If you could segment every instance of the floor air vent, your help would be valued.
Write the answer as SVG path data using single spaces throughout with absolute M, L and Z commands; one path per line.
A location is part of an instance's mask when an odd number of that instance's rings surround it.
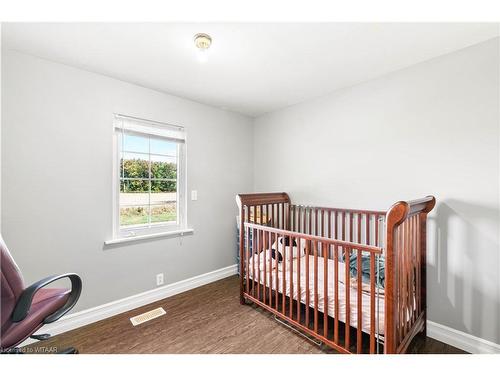
M 134 317 L 130 318 L 131 323 L 135 326 L 146 322 L 166 314 L 165 310 L 162 307 L 155 309 L 144 313 Z

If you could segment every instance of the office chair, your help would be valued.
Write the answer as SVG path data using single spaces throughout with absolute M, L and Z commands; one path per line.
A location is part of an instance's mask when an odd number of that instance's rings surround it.
M 30 337 L 37 340 L 45 340 L 49 338 L 49 334 L 33 335 L 42 325 L 56 321 L 73 308 L 78 300 L 81 293 L 82 283 L 81 279 L 78 275 L 71 273 L 47 277 L 25 288 L 20 270 L 11 255 L 0 234 L 0 245 L 1 255 L 0 260 L 1 308 L 0 353 L 22 353 L 26 351 L 16 346 Z M 71 282 L 71 290 L 60 288 L 44 288 L 55 281 L 67 277 Z M 77 353 L 76 348 L 68 348 L 57 353 Z

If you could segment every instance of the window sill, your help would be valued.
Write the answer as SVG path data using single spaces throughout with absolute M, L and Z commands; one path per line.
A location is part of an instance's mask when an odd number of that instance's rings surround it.
M 153 239 L 165 237 L 177 237 L 191 234 L 195 233 L 193 229 L 183 229 L 179 230 L 176 230 L 165 232 L 149 234 L 133 236 L 129 237 L 118 238 L 110 240 L 104 242 L 105 245 L 114 245 L 119 244 Z

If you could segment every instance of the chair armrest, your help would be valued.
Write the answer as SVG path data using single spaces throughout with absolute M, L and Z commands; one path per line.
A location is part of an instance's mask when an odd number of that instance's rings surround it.
M 19 299 L 14 309 L 12 316 L 12 322 L 19 322 L 26 318 L 30 310 L 34 296 L 40 289 L 57 280 L 65 278 L 69 278 L 71 282 L 71 289 L 69 297 L 65 304 L 58 310 L 44 319 L 44 323 L 50 323 L 56 321 L 73 308 L 80 296 L 82 287 L 82 282 L 80 277 L 76 274 L 72 273 L 57 275 L 48 277 L 33 284 L 24 290 Z

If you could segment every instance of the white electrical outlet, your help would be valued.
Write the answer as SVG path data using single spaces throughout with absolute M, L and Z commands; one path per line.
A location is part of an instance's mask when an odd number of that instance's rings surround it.
M 157 286 L 163 285 L 164 283 L 164 274 L 162 273 L 156 275 L 156 280 Z
M 191 199 L 192 201 L 196 201 L 197 199 L 197 190 L 192 190 L 191 193 Z

